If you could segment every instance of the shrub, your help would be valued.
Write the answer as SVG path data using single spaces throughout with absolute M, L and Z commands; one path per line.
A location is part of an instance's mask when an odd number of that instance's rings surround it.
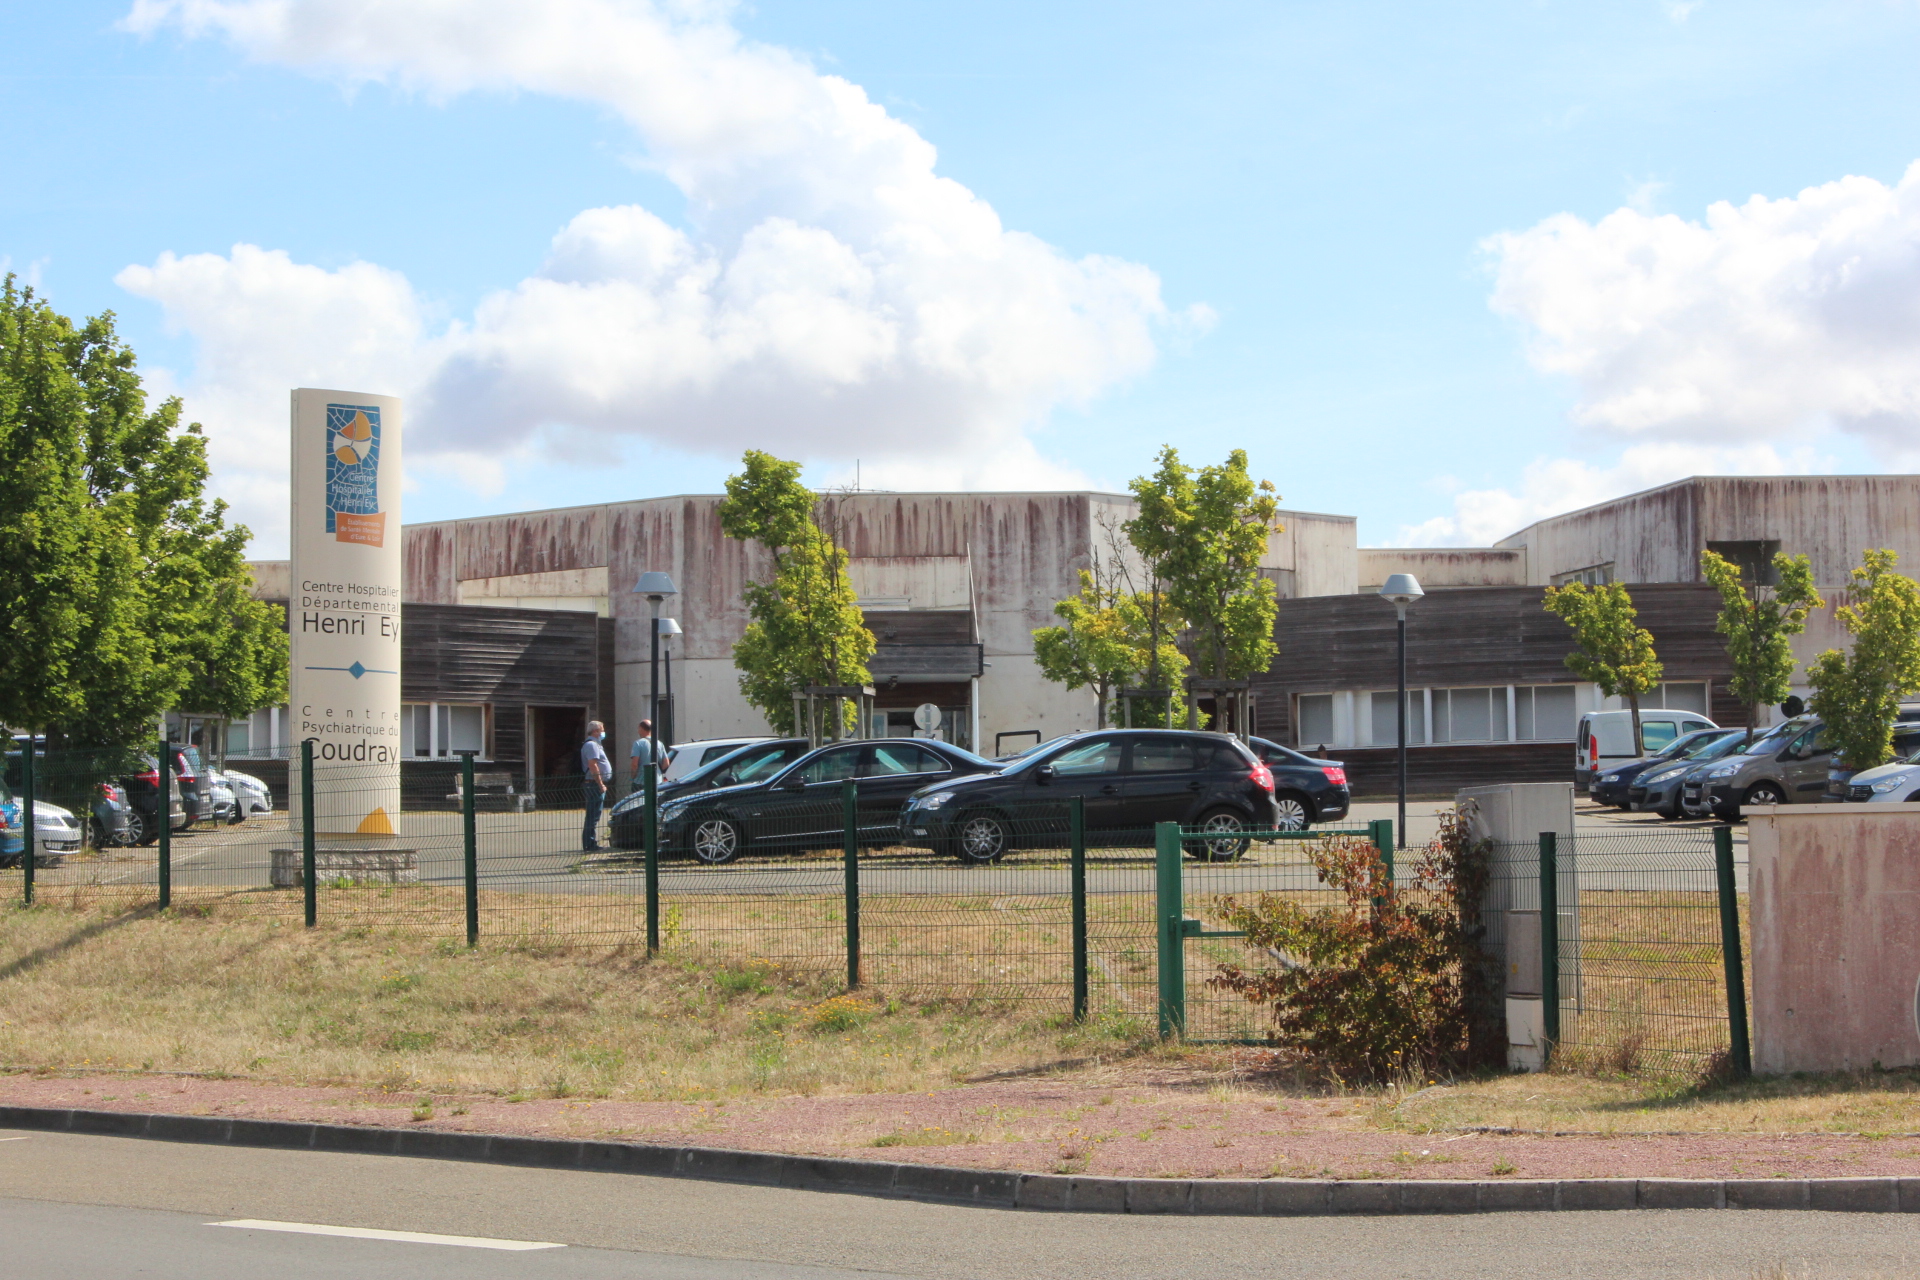
M 1225 964 L 1209 984 L 1275 1007 L 1276 1040 L 1343 1079 L 1380 1081 L 1420 1072 L 1470 1067 L 1493 1059 L 1501 1050 L 1492 961 L 1483 948 L 1479 909 L 1489 880 L 1491 842 L 1471 839 L 1464 814 L 1442 814 L 1442 833 L 1416 857 L 1413 882 L 1396 887 L 1372 842 L 1352 837 L 1328 837 L 1309 853 L 1322 881 L 1343 896 L 1339 906 L 1315 908 L 1270 893 L 1248 903 L 1229 897 L 1219 902 L 1219 914 L 1247 935 L 1248 943 L 1280 958 L 1280 967 L 1251 972 Z

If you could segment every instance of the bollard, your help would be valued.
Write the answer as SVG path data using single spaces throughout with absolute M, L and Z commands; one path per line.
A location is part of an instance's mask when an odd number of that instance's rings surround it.
M 1076 795 L 1070 800 L 1070 835 L 1074 1018 L 1077 1023 L 1084 1021 L 1088 1012 L 1089 994 L 1089 964 L 1087 926 L 1087 899 L 1084 797 Z
M 1752 1075 L 1752 1064 L 1738 907 L 1731 826 L 1723 824 L 1713 828 L 1713 835 L 1725 978 L 1726 982 L 1732 1066 L 1735 1073 L 1743 1077 Z
M 846 936 L 847 985 L 850 991 L 861 986 L 859 847 L 857 784 L 852 778 L 842 783 L 842 810 L 844 853 L 844 876 Z
M 478 946 L 479 929 L 476 811 L 474 769 L 474 751 L 466 750 L 461 752 L 463 848 L 467 945 L 471 948 Z
M 317 905 L 314 792 L 313 779 L 313 745 L 316 739 L 308 738 L 301 742 L 302 852 L 302 875 L 304 902 L 304 925 L 310 929 L 317 926 Z

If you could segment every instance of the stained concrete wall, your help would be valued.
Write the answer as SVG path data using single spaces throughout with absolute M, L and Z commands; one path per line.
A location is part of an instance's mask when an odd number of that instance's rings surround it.
M 1920 1029 L 1916 1029 L 1916 1001 L 1920 999 L 1920 812 L 1905 805 L 1784 805 L 1748 810 L 1752 976 L 1750 981 L 1754 1064 L 1758 1072 L 1831 1071 L 1920 1065 Z
M 1497 549 L 1475 548 L 1362 548 L 1357 551 L 1359 592 L 1376 592 L 1389 575 L 1403 572 L 1413 574 L 1426 590 L 1455 587 L 1527 585 L 1527 549 L 1522 547 Z

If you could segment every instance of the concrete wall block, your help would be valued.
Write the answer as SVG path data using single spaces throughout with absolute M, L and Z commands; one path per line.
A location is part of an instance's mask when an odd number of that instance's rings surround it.
M 1728 1208 L 1778 1210 L 1804 1210 L 1810 1206 L 1808 1181 L 1804 1179 L 1735 1179 L 1724 1182 L 1726 1204 Z
M 1894 1178 L 1823 1178 L 1809 1180 L 1809 1208 L 1815 1210 L 1845 1212 L 1896 1212 L 1900 1210 L 1899 1180 Z
M 1363 1180 L 1359 1181 L 1337 1181 L 1329 1184 L 1328 1204 L 1331 1212 L 1339 1214 L 1385 1214 L 1397 1211 L 1399 1197 L 1397 1185 L 1391 1181 Z
M 1260 1192 L 1260 1212 L 1265 1215 L 1286 1216 L 1321 1215 L 1331 1211 L 1330 1189 L 1334 1184 L 1326 1181 L 1297 1179 L 1275 1179 L 1262 1182 Z
M 1645 1209 L 1709 1209 L 1725 1207 L 1725 1186 L 1720 1180 L 1675 1179 L 1638 1179 L 1638 1207 Z
M 1127 1211 L 1127 1196 L 1128 1180 L 1115 1178 L 1075 1177 L 1071 1179 L 1066 1208 L 1076 1211 L 1089 1212 L 1123 1213 Z
M 1129 1179 L 1126 1183 L 1126 1206 L 1128 1212 L 1138 1214 L 1192 1213 L 1192 1184 L 1189 1180 Z
M 1262 1182 L 1242 1179 L 1203 1179 L 1192 1182 L 1191 1211 L 1196 1214 L 1221 1215 L 1258 1215 L 1261 1211 Z
M 1508 1180 L 1484 1181 L 1479 1184 L 1479 1208 L 1486 1212 L 1527 1211 L 1544 1211 L 1556 1208 L 1557 1182 L 1545 1180 Z
M 1464 1180 L 1422 1180 L 1403 1183 L 1398 1187 L 1399 1209 L 1407 1213 L 1446 1213 L 1451 1214 L 1475 1212 L 1481 1208 L 1478 1182 Z
M 1633 1179 L 1592 1179 L 1588 1180 L 1563 1180 L 1556 1187 L 1555 1208 L 1572 1211 L 1629 1210 L 1638 1206 L 1638 1185 Z

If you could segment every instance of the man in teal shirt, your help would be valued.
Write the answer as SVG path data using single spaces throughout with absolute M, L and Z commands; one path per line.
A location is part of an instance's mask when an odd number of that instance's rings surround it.
M 658 757 L 658 745 L 653 736 L 651 720 L 641 720 L 638 725 L 638 736 L 634 741 L 630 755 L 630 764 L 633 790 L 639 790 L 643 785 L 643 769 L 648 765 L 655 763 Z

